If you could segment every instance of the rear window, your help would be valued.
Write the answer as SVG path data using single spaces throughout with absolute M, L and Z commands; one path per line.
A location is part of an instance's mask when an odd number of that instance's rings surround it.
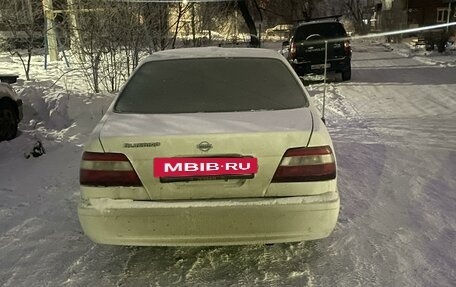
M 195 59 L 186 59 L 168 60 L 147 62 L 138 69 L 123 89 L 114 107 L 114 111 L 120 113 L 140 113 L 163 114 L 209 112 L 224 112 L 291 109 L 308 106 L 307 99 L 299 83 L 284 63 L 277 59 L 227 58 L 199 58 Z
M 332 23 L 322 23 L 305 25 L 298 27 L 294 37 L 296 41 L 303 41 L 307 39 L 311 35 L 319 35 L 324 38 L 334 38 L 345 37 L 346 35 L 345 30 L 341 24 L 337 22 Z

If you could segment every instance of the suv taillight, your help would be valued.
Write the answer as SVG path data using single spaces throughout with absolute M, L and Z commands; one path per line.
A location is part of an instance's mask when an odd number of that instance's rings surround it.
M 290 55 L 291 59 L 295 59 L 296 57 L 296 51 L 297 53 L 296 44 L 293 42 L 291 42 L 290 49 Z
M 350 41 L 346 40 L 344 42 L 344 47 L 345 51 L 347 54 L 351 54 L 352 50 L 351 52 L 351 46 Z
M 336 177 L 336 167 L 334 155 L 330 146 L 320 146 L 318 147 L 307 147 L 288 149 L 285 153 L 273 177 L 272 182 L 298 182 L 319 181 L 335 179 Z
M 80 185 L 97 186 L 143 186 L 140 180 L 127 157 L 123 154 L 119 153 L 106 153 L 84 152 L 82 158 L 80 170 Z

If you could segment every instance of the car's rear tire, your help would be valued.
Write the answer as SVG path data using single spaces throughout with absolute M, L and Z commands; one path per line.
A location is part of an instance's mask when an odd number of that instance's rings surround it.
M 351 80 L 351 68 L 350 66 L 347 70 L 343 71 L 342 72 L 342 81 L 347 81 Z
M 6 140 L 10 140 L 16 137 L 18 128 L 18 122 L 17 118 L 16 109 L 13 104 L 7 101 L 0 101 L 0 141 Z

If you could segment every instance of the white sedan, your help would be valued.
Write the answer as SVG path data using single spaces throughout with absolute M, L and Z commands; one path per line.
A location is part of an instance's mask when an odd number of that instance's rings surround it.
M 286 60 L 275 51 L 262 49 L 231 49 L 213 47 L 170 50 L 156 53 L 145 59 L 137 68 L 93 132 L 82 156 L 80 173 L 81 199 L 78 210 L 81 226 L 89 238 L 98 243 L 122 245 L 227 245 L 290 242 L 319 239 L 329 236 L 336 224 L 339 211 L 339 200 L 334 149 L 328 132 L 302 83 Z

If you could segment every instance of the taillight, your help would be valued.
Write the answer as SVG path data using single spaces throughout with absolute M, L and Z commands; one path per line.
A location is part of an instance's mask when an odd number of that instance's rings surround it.
M 290 49 L 290 57 L 293 59 L 297 58 L 296 57 L 296 44 L 293 42 L 291 42 Z
M 319 181 L 335 179 L 336 177 L 336 167 L 334 155 L 330 146 L 322 146 L 318 147 L 311 147 L 295 148 L 287 150 L 284 155 L 279 166 L 276 171 L 272 180 L 272 182 L 296 182 Z
M 106 153 L 84 152 L 82 158 L 80 170 L 80 185 L 97 186 L 143 186 L 140 180 L 127 157 L 123 154 L 119 153 Z
M 346 53 L 351 53 L 351 48 L 350 41 L 346 40 L 345 42 L 344 40 L 344 48 Z

